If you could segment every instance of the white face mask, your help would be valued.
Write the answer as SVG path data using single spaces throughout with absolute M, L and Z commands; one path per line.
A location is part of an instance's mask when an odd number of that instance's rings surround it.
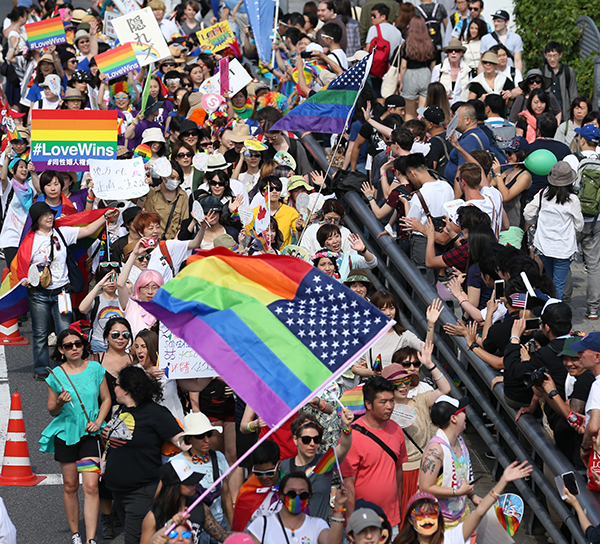
M 180 181 L 169 178 L 164 178 L 164 182 L 167 189 L 167 190 L 172 191 L 177 189 L 180 184 Z

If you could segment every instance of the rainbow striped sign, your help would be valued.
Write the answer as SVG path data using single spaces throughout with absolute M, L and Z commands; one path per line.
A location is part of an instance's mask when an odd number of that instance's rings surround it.
M 116 159 L 117 139 L 117 110 L 33 110 L 31 133 L 32 140 L 31 151 L 31 159 L 39 172 L 48 169 L 62 171 L 89 171 L 88 159 Z
M 28 39 L 28 44 L 30 49 L 40 49 L 55 44 L 65 43 L 67 40 L 62 19 L 60 17 L 56 17 L 25 25 L 25 29 Z
M 99 69 L 109 80 L 123 75 L 129 72 L 140 68 L 136 55 L 131 44 L 127 43 L 113 48 L 103 53 L 99 54 L 94 57 Z

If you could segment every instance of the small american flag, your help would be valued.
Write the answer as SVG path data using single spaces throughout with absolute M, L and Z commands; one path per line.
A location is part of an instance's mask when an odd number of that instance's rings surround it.
M 511 305 L 515 308 L 525 308 L 526 304 L 527 297 L 527 293 L 514 293 L 509 296 L 509 297 L 511 301 Z

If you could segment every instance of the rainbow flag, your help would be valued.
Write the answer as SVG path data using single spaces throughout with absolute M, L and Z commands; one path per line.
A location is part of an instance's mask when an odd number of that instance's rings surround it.
M 375 372 L 381 372 L 382 370 L 382 363 L 381 354 L 379 354 L 376 358 L 374 362 L 373 361 L 372 370 Z
M 332 471 L 336 464 L 336 458 L 333 446 L 323 455 L 323 456 L 315 466 L 311 467 L 313 473 L 318 474 L 326 474 Z
M 502 507 L 494 506 L 496 514 L 498 520 L 502 526 L 511 537 L 515 535 L 520 525 L 520 522 L 517 517 L 510 515 L 505 514 Z
M 373 53 L 372 53 L 337 77 L 328 85 L 327 89 L 319 91 L 299 105 L 291 110 L 281 119 L 273 125 L 272 130 L 294 131 L 298 130 L 323 133 L 343 133 L 353 113 L 356 98 L 363 88 L 371 68 Z
M 27 34 L 29 49 L 40 49 L 46 46 L 68 42 L 66 36 L 62 19 L 59 17 L 51 18 L 25 25 L 25 30 Z
M 130 42 L 113 48 L 103 53 L 99 54 L 94 57 L 99 69 L 109 80 L 140 68 L 137 58 Z
M 339 402 L 344 406 L 351 410 L 355 415 L 361 415 L 367 412 L 364 403 L 364 398 L 362 389 L 362 385 L 349 390 L 345 391 L 341 397 Z
M 233 253 L 224 248 L 201 251 L 188 259 L 186 267 L 173 279 L 160 288 L 152 301 L 143 305 L 173 333 L 186 341 L 269 426 L 278 425 L 303 406 L 328 383 L 337 378 L 390 328 L 391 321 L 364 299 L 308 263 L 293 257 L 268 254 L 248 257 Z
M 88 159 L 95 159 L 106 160 L 116 158 L 118 122 L 116 110 L 43 110 L 37 109 L 32 111 L 31 137 L 32 141 L 31 150 L 31 159 L 39 172 L 48 169 L 62 171 L 88 171 Z

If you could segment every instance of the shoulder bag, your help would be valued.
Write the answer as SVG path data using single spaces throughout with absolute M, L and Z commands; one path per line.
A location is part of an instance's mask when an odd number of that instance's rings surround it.
M 389 455 L 393 459 L 395 466 L 398 461 L 397 455 L 392 451 L 390 447 L 386 444 L 378 437 L 370 431 L 364 427 L 358 424 L 353 424 L 352 428 L 371 439 L 381 447 L 385 453 Z
M 384 99 L 396 93 L 396 89 L 398 88 L 398 81 L 400 62 L 400 47 L 398 47 L 393 60 L 388 70 L 384 75 L 382 79 L 381 94 Z

